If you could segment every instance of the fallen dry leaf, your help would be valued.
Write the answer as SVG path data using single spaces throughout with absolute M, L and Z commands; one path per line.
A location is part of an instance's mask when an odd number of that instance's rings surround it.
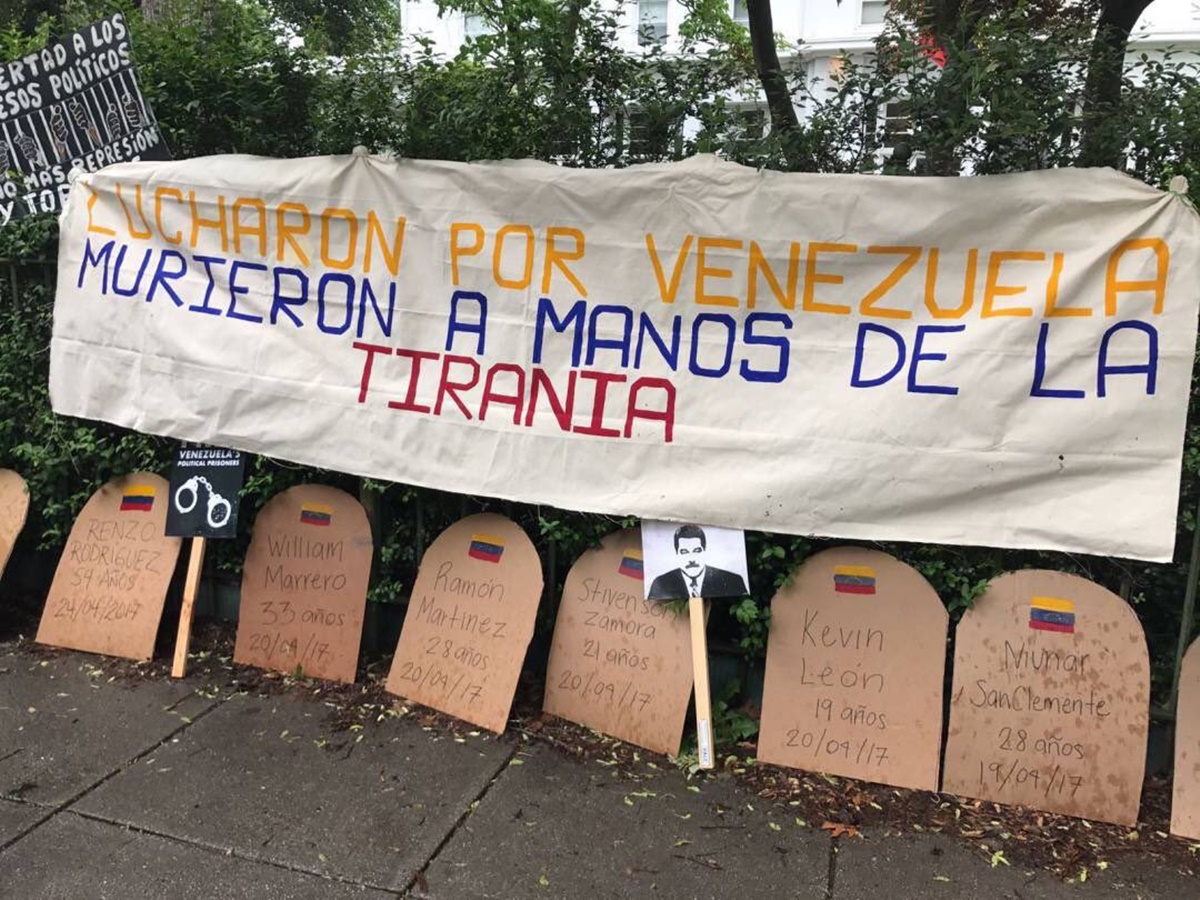
M 856 827 L 835 822 L 825 821 L 820 828 L 830 831 L 834 838 L 846 836 L 853 837 L 861 837 L 862 835 Z

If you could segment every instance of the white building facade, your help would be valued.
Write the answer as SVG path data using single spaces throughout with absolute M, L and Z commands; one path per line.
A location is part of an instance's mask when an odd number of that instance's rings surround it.
M 865 53 L 881 31 L 888 3 L 884 0 L 772 0 L 775 31 L 787 41 L 802 48 L 804 57 L 818 64 L 843 55 Z M 1200 0 L 1154 0 L 1137 25 L 1132 48 L 1136 52 L 1173 46 L 1186 49 L 1200 48 Z M 668 53 L 680 48 L 680 29 L 688 10 L 677 0 L 631 0 L 619 6 L 624 22 L 623 49 L 635 54 L 649 43 L 661 44 Z M 452 56 L 467 38 L 486 32 L 487 24 L 478 16 L 450 13 L 439 16 L 438 5 L 432 0 L 402 0 L 402 21 L 405 34 L 429 37 L 438 52 Z M 746 22 L 745 0 L 730 0 L 730 14 L 735 21 Z
M 884 25 L 889 0 L 771 0 L 775 32 L 799 52 L 805 80 L 816 94 L 848 59 L 860 58 L 871 51 Z M 1200 60 L 1200 0 L 1154 0 L 1137 24 L 1129 49 L 1131 58 L 1146 53 L 1153 58 L 1171 50 Z M 612 0 L 622 20 L 621 48 L 632 55 L 659 48 L 669 54 L 682 50 L 681 28 L 688 9 L 677 0 Z M 481 16 L 452 12 L 440 14 L 435 0 L 401 0 L 402 27 L 406 36 L 427 38 L 438 55 L 453 56 L 467 39 L 487 33 L 489 26 Z M 759 137 L 767 126 L 766 109 L 761 97 L 728 98 L 745 138 Z M 731 19 L 744 25 L 747 21 L 746 0 L 728 0 Z M 903 131 L 906 112 L 896 103 L 881 112 L 889 122 L 895 117 L 898 131 Z M 636 132 L 637 110 L 629 110 L 630 126 Z M 805 116 L 803 102 L 797 99 L 800 116 Z

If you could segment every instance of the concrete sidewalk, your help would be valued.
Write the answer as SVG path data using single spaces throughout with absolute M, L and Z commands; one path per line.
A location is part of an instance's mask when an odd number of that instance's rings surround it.
M 997 867 L 949 836 L 865 832 L 862 838 L 836 838 L 826 831 L 798 825 L 786 806 L 763 801 L 724 776 L 689 782 L 678 770 L 646 764 L 632 778 L 604 765 L 575 762 L 545 743 L 463 729 L 458 735 L 421 725 L 415 716 L 388 716 L 361 730 L 335 730 L 319 695 L 246 693 L 217 679 L 112 678 L 102 659 L 82 654 L 24 652 L 11 643 L 0 645 L 0 898 L 43 898 L 257 898 L 426 897 L 435 899 L 628 897 L 701 898 L 1041 898 L 1079 897 L 1176 898 L 1200 896 L 1200 880 L 1162 869 L 1123 863 L 1079 885 L 1066 884 L 1048 873 Z

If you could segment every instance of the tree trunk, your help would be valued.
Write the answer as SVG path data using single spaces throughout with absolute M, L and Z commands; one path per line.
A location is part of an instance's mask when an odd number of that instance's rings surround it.
M 796 170 L 802 167 L 800 144 L 801 129 L 788 84 L 779 59 L 775 38 L 770 0 L 747 0 L 748 24 L 756 71 L 766 97 L 772 128 L 780 137 L 789 169 Z
M 1124 139 L 1119 121 L 1115 115 L 1121 106 L 1124 60 L 1130 35 L 1140 16 L 1152 0 L 1104 0 L 1093 38 L 1083 103 L 1081 165 L 1120 167 Z

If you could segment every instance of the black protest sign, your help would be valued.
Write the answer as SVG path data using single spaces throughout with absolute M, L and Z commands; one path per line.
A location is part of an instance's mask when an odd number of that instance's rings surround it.
M 185 537 L 236 538 L 239 495 L 244 479 L 244 457 L 240 452 L 223 449 L 185 446 L 178 450 L 170 478 L 170 500 L 165 530 L 167 535 Z
M 73 167 L 92 172 L 114 163 L 136 160 L 165 160 L 171 158 L 152 113 L 140 93 L 133 68 L 128 27 L 120 14 L 115 14 L 19 59 L 0 63 L 0 227 L 27 214 L 60 212 L 69 189 L 68 176 Z

